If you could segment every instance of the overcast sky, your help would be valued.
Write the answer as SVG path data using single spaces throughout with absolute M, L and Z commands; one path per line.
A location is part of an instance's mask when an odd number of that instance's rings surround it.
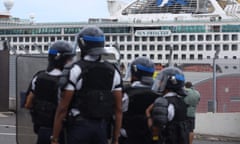
M 107 7 L 107 0 L 13 0 L 14 4 L 10 12 L 13 17 L 18 17 L 24 19 L 28 19 L 30 15 L 34 14 L 35 18 L 35 22 L 76 22 L 87 21 L 89 17 L 90 18 L 105 18 L 109 16 L 108 10 Z M 3 5 L 4 0 L 0 0 L 0 10 L 1 12 L 5 11 L 5 10 L 4 3 Z M 133 0 L 121 0 L 126 2 L 130 2 Z

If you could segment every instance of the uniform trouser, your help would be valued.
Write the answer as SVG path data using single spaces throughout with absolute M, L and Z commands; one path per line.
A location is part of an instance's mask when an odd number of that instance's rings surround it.
M 38 130 L 37 135 L 38 136 L 37 139 L 37 144 L 49 144 L 51 143 L 50 138 L 52 134 L 52 128 L 42 127 L 41 126 Z M 62 132 L 60 135 L 59 142 L 59 144 L 64 144 L 64 136 Z
M 107 144 L 107 124 L 105 120 L 97 120 L 83 119 L 79 119 L 68 125 L 67 132 L 67 144 Z

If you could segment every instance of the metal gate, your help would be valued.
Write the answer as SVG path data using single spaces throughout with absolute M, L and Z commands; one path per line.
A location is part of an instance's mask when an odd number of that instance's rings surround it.
M 16 126 L 17 144 L 31 144 L 36 143 L 36 136 L 33 131 L 33 127 L 29 110 L 25 109 L 23 106 L 25 100 L 25 96 L 24 94 L 26 91 L 33 76 L 37 71 L 41 70 L 46 69 L 47 65 L 47 56 L 45 55 L 18 55 L 16 58 Z

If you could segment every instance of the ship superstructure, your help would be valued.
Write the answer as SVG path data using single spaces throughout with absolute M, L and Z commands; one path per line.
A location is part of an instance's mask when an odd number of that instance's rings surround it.
M 66 40 L 75 43 L 75 35 L 79 32 L 81 28 L 87 25 L 97 25 L 105 32 L 106 38 L 106 47 L 117 47 L 120 52 L 121 62 L 127 64 L 139 56 L 146 56 L 153 60 L 156 64 L 165 64 L 169 62 L 170 58 L 172 63 L 178 64 L 187 63 L 185 64 L 194 63 L 211 64 L 215 54 L 216 50 L 220 50 L 218 57 L 222 64 L 222 70 L 239 72 L 240 66 L 239 62 L 240 54 L 240 18 L 239 20 L 240 7 L 238 1 L 232 0 L 138 0 L 128 4 L 115 0 L 108 0 L 110 16 L 109 18 L 90 18 L 88 22 L 73 22 L 45 23 L 38 23 L 31 20 L 23 20 L 11 17 L 0 20 L 0 40 L 8 40 L 11 44 L 12 49 L 16 50 L 17 54 L 29 53 L 34 54 L 41 52 L 46 53 L 50 44 L 57 40 Z M 232 65 L 228 65 L 230 60 Z

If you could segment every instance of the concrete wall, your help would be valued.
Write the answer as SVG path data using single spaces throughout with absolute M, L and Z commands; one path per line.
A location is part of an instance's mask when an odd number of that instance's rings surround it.
M 211 135 L 222 136 L 232 137 L 236 137 L 240 138 L 240 113 L 197 113 L 196 118 L 196 126 L 195 133 Z

